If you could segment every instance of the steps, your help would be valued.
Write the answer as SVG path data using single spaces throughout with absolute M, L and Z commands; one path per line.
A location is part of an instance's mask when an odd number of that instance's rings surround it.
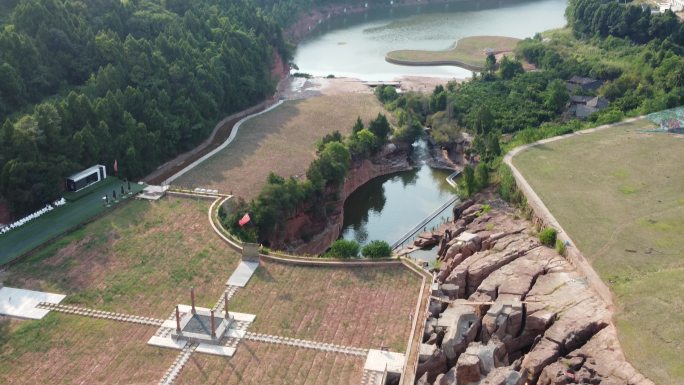
M 105 319 L 115 321 L 131 323 L 150 326 L 155 326 L 159 327 L 163 324 L 163 320 L 147 317 L 118 313 L 103 311 L 80 307 L 45 302 L 41 302 L 35 307 L 42 309 L 83 316 L 94 318 Z
M 191 355 L 196 349 L 199 345 L 196 343 L 192 343 L 188 342 L 177 357 L 173 364 L 166 372 L 158 384 L 161 385 L 170 385 L 174 383 L 183 368 L 189 359 Z
M 366 357 L 368 353 L 368 349 L 323 343 L 318 342 L 271 335 L 247 332 L 244 338 L 248 340 L 269 343 L 286 345 L 317 350 L 336 353 L 351 355 L 362 357 Z
M 361 381 L 361 385 L 385 385 L 382 382 L 384 373 L 383 372 L 364 369 Z

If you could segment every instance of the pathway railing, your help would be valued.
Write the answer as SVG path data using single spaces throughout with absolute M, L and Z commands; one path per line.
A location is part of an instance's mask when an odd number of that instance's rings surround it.
M 431 221 L 439 215 L 448 207 L 455 203 L 459 198 L 455 197 L 443 204 L 405 234 L 397 241 L 392 244 L 391 247 L 394 250 L 401 246 L 405 242 L 410 238 L 420 231 Z

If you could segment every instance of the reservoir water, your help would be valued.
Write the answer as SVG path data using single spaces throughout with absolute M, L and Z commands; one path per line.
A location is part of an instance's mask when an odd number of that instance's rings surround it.
M 390 80 L 403 76 L 428 76 L 466 78 L 471 76 L 471 71 L 451 66 L 419 67 L 398 66 L 385 62 L 384 57 L 387 52 L 400 49 L 442 50 L 450 48 L 460 38 L 476 35 L 501 35 L 521 38 L 532 37 L 535 33 L 565 26 L 564 11 L 567 4 L 566 0 L 541 0 L 531 1 L 509 0 L 468 0 L 456 2 L 372 9 L 364 13 L 334 17 L 320 24 L 298 47 L 293 61 L 299 67 L 299 71 L 318 76 L 333 74 L 338 77 L 351 77 L 366 80 Z
M 300 70 L 319 77 L 331 74 L 369 80 L 390 80 L 403 76 L 429 76 L 466 78 L 472 75 L 470 71 L 451 66 L 425 67 L 398 66 L 385 62 L 384 57 L 388 51 L 399 49 L 417 49 L 440 50 L 449 48 L 460 38 L 475 35 L 502 35 L 524 38 L 549 29 L 565 26 L 564 13 L 567 0 L 548 0 L 526 1 L 515 0 L 497 1 L 484 0 L 476 1 L 467 0 L 457 2 L 375 9 L 359 14 L 334 17 L 322 23 L 297 48 L 294 59 Z M 431 168 L 419 160 L 425 158 L 425 142 L 419 141 L 414 152 L 418 166 L 413 170 L 374 179 L 350 195 L 344 205 L 344 225 L 341 238 L 358 240 L 362 245 L 374 239 L 384 240 L 392 244 L 438 208 L 454 197 L 455 190 L 444 181 L 450 172 Z M 452 214 L 448 209 L 424 226 L 429 229 Z M 430 256 L 420 255 L 422 259 L 430 260 Z
M 425 141 L 421 140 L 414 144 L 413 159 L 418 165 L 415 169 L 376 178 L 360 187 L 347 198 L 344 205 L 344 222 L 341 237 L 350 240 L 355 240 L 362 244 L 375 240 L 385 240 L 391 245 L 431 213 L 454 197 L 456 191 L 446 182 L 446 178 L 451 172 L 432 168 L 423 163 L 427 153 Z M 448 209 L 444 214 L 435 218 L 434 222 L 438 222 L 452 213 Z M 428 223 L 426 227 L 431 227 L 435 223 Z

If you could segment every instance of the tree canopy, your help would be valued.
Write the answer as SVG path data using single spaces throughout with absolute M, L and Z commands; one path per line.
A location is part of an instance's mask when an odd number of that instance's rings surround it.
M 3 6 L 7 16 L 0 20 L 0 195 L 9 201 L 12 211 L 18 214 L 31 210 L 59 196 L 62 177 L 99 162 L 109 167 L 118 159 L 120 175 L 129 178 L 141 177 L 178 153 L 188 150 L 203 140 L 219 118 L 257 103 L 275 90 L 270 70 L 276 52 L 288 56 L 278 23 L 249 0 L 200 0 L 189 2 L 174 0 L 96 1 L 58 0 L 17 0 Z

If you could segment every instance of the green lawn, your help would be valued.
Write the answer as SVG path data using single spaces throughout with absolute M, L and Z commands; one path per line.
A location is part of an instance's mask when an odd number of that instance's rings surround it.
M 117 178 L 109 177 L 103 181 L 86 189 L 88 194 L 80 196 L 77 200 L 71 201 L 23 225 L 0 236 L 0 265 L 10 262 L 27 252 L 85 222 L 106 210 L 101 197 L 108 195 L 111 199 L 112 191 L 116 190 L 117 196 L 120 200 L 120 188 L 123 182 Z M 142 190 L 142 186 L 131 182 L 131 190 L 136 193 Z
M 612 289 L 618 308 L 616 319 L 623 348 L 631 363 L 655 382 L 663 385 L 684 383 L 684 169 L 681 158 L 684 153 L 684 138 L 664 133 L 641 133 L 640 129 L 652 127 L 648 121 L 641 120 L 594 133 L 577 136 L 530 149 L 514 157 L 514 163 L 597 271 Z
M 484 68 L 486 56 L 485 49 L 490 49 L 497 53 L 500 52 L 511 52 L 519 40 L 519 39 L 509 37 L 497 36 L 473 36 L 458 40 L 454 48 L 442 51 L 408 50 L 397 50 L 386 53 L 386 59 L 391 62 L 398 64 L 413 65 L 440 65 L 446 63 L 472 68 L 480 70 Z

